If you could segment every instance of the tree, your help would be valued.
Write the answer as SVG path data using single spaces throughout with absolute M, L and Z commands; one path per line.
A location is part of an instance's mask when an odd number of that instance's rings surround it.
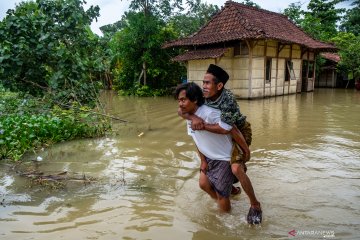
M 260 5 L 257 4 L 250 0 L 244 0 L 242 3 L 248 6 L 250 6 L 255 7 L 260 9 L 261 8 Z
M 337 23 L 341 18 L 341 14 L 346 10 L 342 8 L 336 8 L 336 5 L 344 0 L 310 0 L 310 1 L 307 7 L 309 11 L 305 11 L 305 18 L 301 26 L 303 29 L 313 37 L 320 40 L 326 41 L 333 37 L 337 35 Z
M 111 36 L 115 34 L 116 32 L 120 30 L 126 26 L 126 22 L 124 22 L 124 19 L 120 19 L 122 20 L 116 22 L 112 24 L 108 24 L 100 27 L 101 32 L 105 35 L 109 35 Z
M 166 23 L 156 16 L 146 16 L 141 12 L 126 12 L 127 25 L 122 30 L 115 34 L 110 44 L 112 52 L 116 53 L 116 58 L 113 62 L 116 66 L 118 79 L 116 79 L 116 88 L 126 90 L 126 89 L 135 91 L 141 82 L 142 74 L 139 70 L 144 62 L 147 62 L 148 85 L 153 88 L 163 88 L 175 85 L 184 70 L 178 63 L 171 63 L 170 58 L 174 55 L 166 49 L 161 48 L 162 44 L 167 41 L 173 39 L 175 34 L 171 28 L 166 27 Z
M 182 0 L 132 0 L 130 4 L 130 9 L 134 11 L 139 11 L 143 12 L 144 16 L 152 15 L 160 17 L 160 18 L 165 20 L 170 17 L 175 12 L 184 10 L 182 2 Z M 186 3 L 191 4 L 193 3 L 190 0 Z
M 287 7 L 289 8 L 285 8 L 282 14 L 283 14 L 289 18 L 292 22 L 298 26 L 301 26 L 301 24 L 303 20 L 304 11 L 302 10 L 301 9 L 302 3 L 300 2 L 296 2 L 294 3 L 289 3 L 291 4 Z
M 171 16 L 172 12 L 177 11 L 174 9 L 177 9 L 181 11 L 183 10 L 182 4 L 182 0 L 132 0 L 130 5 L 130 9 L 134 11 L 141 11 L 144 15 L 145 18 L 155 16 L 159 17 L 161 19 L 165 20 L 169 18 Z M 143 57 L 143 59 L 141 75 L 143 78 L 143 84 L 145 85 L 147 84 L 148 62 L 146 61 L 146 57 Z M 145 51 L 144 50 L 143 55 L 145 55 Z M 145 35 L 146 33 L 148 31 L 145 31 Z
M 112 35 L 114 31 L 117 31 L 110 40 L 110 48 L 114 57 L 112 63 L 114 76 L 115 88 L 120 89 L 134 91 L 143 85 L 147 85 L 151 88 L 164 88 L 172 86 L 179 82 L 181 77 L 185 74 L 185 67 L 178 63 L 171 61 L 171 58 L 179 54 L 181 49 L 162 49 L 162 45 L 166 42 L 191 33 L 197 30 L 210 19 L 211 16 L 218 11 L 218 7 L 213 5 L 204 4 L 199 0 L 189 0 L 186 4 L 188 11 L 185 11 L 180 0 L 151 1 L 139 0 L 135 0 L 130 3 L 131 10 L 123 15 L 121 20 L 114 25 L 103 28 L 107 33 L 108 37 Z
M 306 10 L 301 9 L 303 3 L 299 2 L 291 3 L 288 8 L 285 9 L 283 13 L 285 15 L 295 24 L 300 27 L 308 34 L 314 38 L 319 40 L 326 41 L 333 37 L 337 35 L 337 24 L 341 18 L 341 14 L 346 10 L 342 8 L 336 8 L 336 5 L 345 0 L 310 0 Z
M 346 13 L 340 26 L 340 30 L 353 33 L 355 36 L 359 36 L 360 34 L 360 0 L 354 0 L 351 5 L 354 6 L 354 7 L 346 11 Z
M 86 12 L 83 8 L 84 0 L 36 0 L 38 1 L 22 2 L 13 10 L 9 10 L 4 20 L 0 22 L 0 80 L 4 86 L 12 90 L 25 91 L 37 96 L 48 94 L 53 95 L 56 101 L 67 101 L 74 100 L 80 102 L 89 102 L 95 99 L 98 89 L 98 84 L 94 83 L 94 79 L 103 71 L 103 65 L 98 65 L 103 61 L 95 53 L 101 52 L 98 47 L 98 37 L 92 33 L 89 27 L 93 19 L 99 16 L 99 8 L 91 6 Z
M 332 41 L 336 43 L 336 46 L 340 49 L 339 53 L 341 57 L 341 60 L 338 65 L 338 70 L 341 71 L 348 72 L 352 73 L 354 78 L 359 78 L 360 76 L 360 36 L 356 36 L 352 33 L 340 32 L 337 36 L 332 39 Z
M 169 19 L 168 23 L 178 34 L 177 38 L 187 36 L 197 31 L 211 19 L 213 15 L 215 15 L 219 10 L 218 6 L 210 4 L 205 3 L 201 3 L 200 0 L 197 0 L 191 4 L 189 10 L 186 12 L 178 12 L 174 14 L 174 16 Z

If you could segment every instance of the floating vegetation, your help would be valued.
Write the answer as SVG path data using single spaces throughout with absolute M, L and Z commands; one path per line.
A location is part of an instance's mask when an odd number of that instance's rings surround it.
M 75 102 L 70 106 L 65 109 L 55 105 L 50 108 L 44 108 L 45 104 L 41 100 L 30 97 L 21 96 L 17 93 L 13 93 L 0 90 L 0 159 L 10 159 L 16 161 L 20 159 L 25 152 L 33 150 L 39 147 L 46 146 L 59 142 L 82 138 L 88 138 L 102 136 L 110 129 L 110 123 L 107 117 L 94 113 L 89 107 L 81 106 Z

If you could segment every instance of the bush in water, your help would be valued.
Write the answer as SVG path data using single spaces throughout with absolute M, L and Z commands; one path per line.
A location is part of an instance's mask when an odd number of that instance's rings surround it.
M 91 112 L 89 108 L 85 107 L 81 107 L 75 104 L 68 109 L 62 109 L 56 106 L 50 109 L 44 109 L 35 111 L 37 105 L 41 105 L 34 99 L 25 99 L 19 98 L 18 94 L 2 91 L 0 95 L 0 159 L 6 159 L 19 160 L 26 151 L 34 149 L 44 144 L 49 144 L 77 138 L 83 138 L 101 136 L 110 128 L 109 122 L 102 117 Z

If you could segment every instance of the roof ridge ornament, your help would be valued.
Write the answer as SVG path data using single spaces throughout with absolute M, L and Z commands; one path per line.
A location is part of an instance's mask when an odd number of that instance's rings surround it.
M 230 0 L 227 0 L 224 5 L 226 6 L 232 3 L 234 1 Z

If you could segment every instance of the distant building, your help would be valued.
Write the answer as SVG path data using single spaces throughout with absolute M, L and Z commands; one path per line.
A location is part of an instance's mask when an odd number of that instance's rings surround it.
M 315 76 L 315 69 L 314 58 L 321 52 L 336 52 L 336 47 L 330 44 L 315 40 L 309 36 L 294 24 L 284 15 L 234 2 L 228 0 L 220 11 L 205 25 L 197 32 L 188 37 L 163 44 L 163 48 L 178 47 L 186 49 L 185 53 L 175 57 L 173 61 L 181 61 L 187 64 L 187 81 L 193 81 L 201 85 L 205 71 L 210 63 L 219 65 L 229 73 L 230 77 L 226 87 L 232 90 L 237 97 L 247 99 L 268 97 L 310 91 L 314 90 Z
M 338 54 L 334 53 L 320 53 L 321 57 L 325 59 L 325 63 L 324 64 L 321 68 L 320 70 L 320 74 L 318 79 L 316 79 L 315 86 L 316 87 L 334 88 L 337 87 L 344 87 L 344 78 L 342 74 L 338 74 L 336 69 L 337 65 L 340 60 L 340 56 Z

